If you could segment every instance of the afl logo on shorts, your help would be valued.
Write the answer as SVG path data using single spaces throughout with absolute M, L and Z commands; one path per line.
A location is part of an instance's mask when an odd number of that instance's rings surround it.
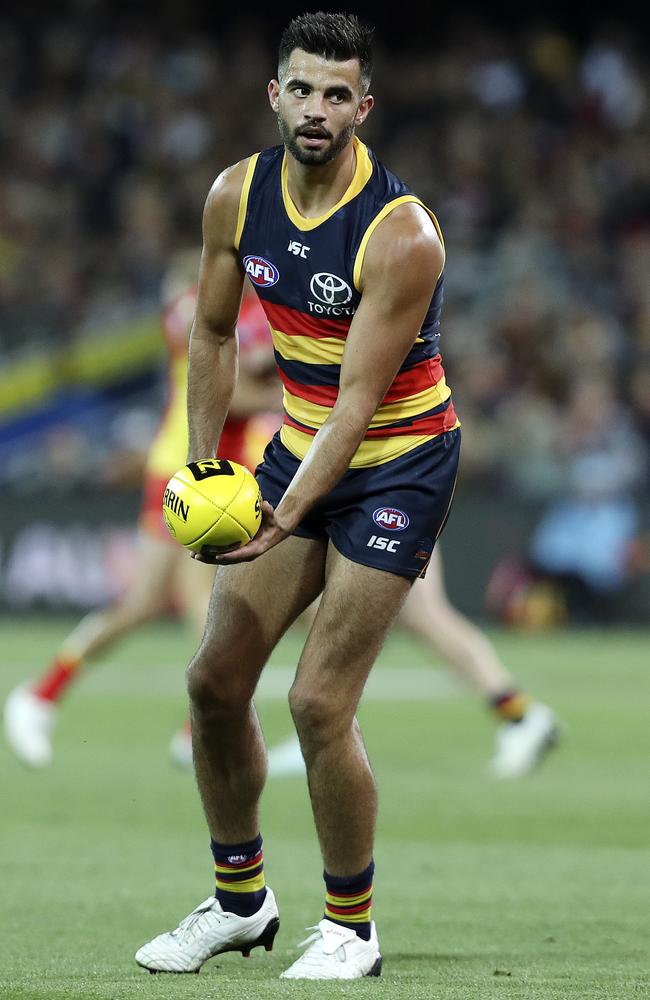
M 338 305 L 344 305 L 349 302 L 352 297 L 352 291 L 349 285 L 341 278 L 333 274 L 325 272 L 321 272 L 313 275 L 310 285 L 310 289 L 313 296 L 321 302 L 331 306 Z
M 245 270 L 251 280 L 256 286 L 265 287 L 269 287 L 274 285 L 278 282 L 280 275 L 278 269 L 270 262 L 261 256 L 253 255 L 247 255 L 243 261 Z
M 373 516 L 374 522 L 380 527 L 386 530 L 401 531 L 408 527 L 409 523 L 409 519 L 408 515 L 399 509 L 387 507 L 382 507 L 374 511 Z

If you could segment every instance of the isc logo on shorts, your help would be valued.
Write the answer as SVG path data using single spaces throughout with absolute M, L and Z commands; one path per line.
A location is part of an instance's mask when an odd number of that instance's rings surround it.
M 397 547 L 401 544 L 399 540 L 386 538 L 380 536 L 372 535 L 367 543 L 367 547 L 371 547 L 376 549 L 385 550 L 391 553 L 397 552 Z
M 387 507 L 382 507 L 374 511 L 373 516 L 373 520 L 377 525 L 385 530 L 401 531 L 408 527 L 409 523 L 409 519 L 408 515 L 399 509 Z
M 280 277 L 278 269 L 270 262 L 261 256 L 255 255 L 247 255 L 243 261 L 245 270 L 251 280 L 255 285 L 263 287 L 269 287 L 276 284 Z

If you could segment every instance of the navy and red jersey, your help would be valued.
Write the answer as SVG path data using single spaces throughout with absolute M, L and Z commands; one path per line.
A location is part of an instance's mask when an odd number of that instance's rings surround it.
M 304 458 L 316 432 L 326 419 L 338 396 L 341 363 L 348 331 L 361 298 L 360 277 L 367 244 L 376 226 L 400 204 L 420 201 L 406 185 L 380 163 L 369 148 L 355 137 L 356 166 L 353 180 L 338 204 L 318 218 L 303 218 L 291 200 L 287 182 L 287 157 L 283 145 L 264 150 L 250 158 L 243 186 L 235 242 L 242 264 L 260 299 L 271 328 L 276 361 L 284 388 L 284 418 L 281 441 L 297 458 Z M 375 466 L 395 458 L 458 425 L 440 357 L 440 317 L 443 295 L 443 274 L 439 275 L 421 330 L 373 418 L 362 442 L 351 462 L 351 467 Z M 440 235 L 436 217 L 427 209 Z

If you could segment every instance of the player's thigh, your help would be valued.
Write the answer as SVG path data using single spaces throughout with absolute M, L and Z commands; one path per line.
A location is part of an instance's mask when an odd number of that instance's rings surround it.
M 445 589 L 442 568 L 442 562 L 437 545 L 433 551 L 427 567 L 426 577 L 416 579 L 410 592 L 400 611 L 397 622 L 399 626 L 417 631 L 421 630 L 422 626 L 430 623 L 431 619 L 435 619 L 436 611 L 446 606 L 448 601 Z
M 385 639 L 387 633 L 411 587 L 412 580 L 403 576 L 357 563 L 346 558 L 330 543 L 328 551 L 325 586 L 316 616 L 302 654 L 290 696 L 292 711 L 298 723 L 301 716 L 308 721 L 320 717 L 331 720 L 337 718 L 342 726 L 347 726 L 354 714 L 368 675 Z
M 204 636 L 197 658 L 201 670 L 215 676 L 219 675 L 227 682 L 253 688 L 271 652 L 285 631 L 322 590 L 325 575 L 326 543 L 320 540 L 291 536 L 256 560 L 217 569 L 208 612 Z
M 133 608 L 147 609 L 153 613 L 159 611 L 166 605 L 171 593 L 170 585 L 177 556 L 177 546 L 170 541 L 159 538 L 149 532 L 140 530 L 138 537 L 137 554 L 134 567 L 135 571 L 122 600 Z

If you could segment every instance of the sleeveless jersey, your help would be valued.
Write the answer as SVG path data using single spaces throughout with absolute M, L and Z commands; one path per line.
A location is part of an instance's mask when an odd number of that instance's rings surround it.
M 347 335 L 361 298 L 359 283 L 366 247 L 375 227 L 402 203 L 422 203 L 405 184 L 383 166 L 368 148 L 355 136 L 356 167 L 353 180 L 338 204 L 318 218 L 303 218 L 290 198 L 287 181 L 287 156 L 283 146 L 273 147 L 251 156 L 242 188 L 235 242 L 243 266 L 258 295 L 271 327 L 276 361 L 284 389 L 284 418 L 281 441 L 297 458 L 304 458 L 315 435 L 330 413 L 338 395 L 341 363 Z M 370 424 L 365 436 L 350 464 L 352 468 L 380 465 L 459 425 L 444 376 L 439 349 L 443 278 L 440 274 L 421 330 Z M 442 240 L 436 217 L 424 206 L 431 217 Z

